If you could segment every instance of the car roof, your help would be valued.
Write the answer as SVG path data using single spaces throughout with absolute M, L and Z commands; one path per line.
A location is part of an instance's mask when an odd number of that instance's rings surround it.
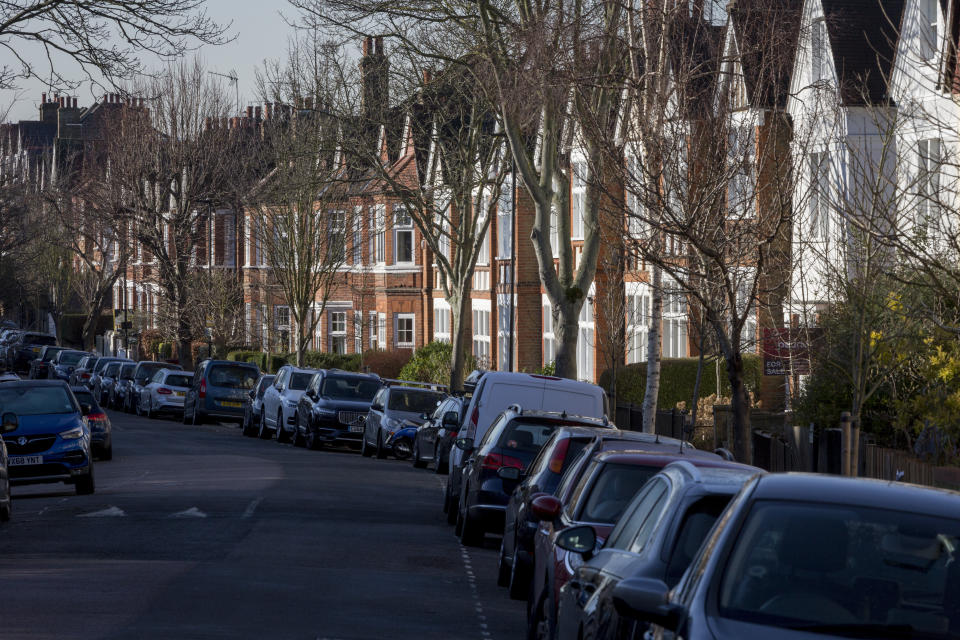
M 426 388 L 409 386 L 395 386 L 394 385 L 383 387 L 389 391 L 387 392 L 398 391 L 417 391 L 433 393 L 441 395 L 445 395 L 445 392 L 438 390 Z
M 311 368 L 305 367 L 298 367 L 295 365 L 289 365 L 289 364 L 282 367 L 290 369 L 292 372 L 301 373 L 317 373 L 319 370 Z
M 701 458 L 689 460 L 675 460 L 664 467 L 661 473 L 671 476 L 682 481 L 716 488 L 721 487 L 727 487 L 734 491 L 740 487 L 746 480 L 758 474 L 765 473 L 762 469 L 739 463 L 722 460 L 717 461 Z
M 194 371 L 188 371 L 177 369 L 168 368 L 164 368 L 159 370 L 167 373 L 168 374 L 172 374 L 188 376 L 194 376 Z
M 234 365 L 246 367 L 251 368 L 255 368 L 259 369 L 259 367 L 254 363 L 247 362 L 243 361 L 223 360 L 208 360 L 201 361 L 201 364 L 205 366 L 222 365 Z
M 680 459 L 685 459 L 696 465 L 709 465 L 721 462 L 729 464 L 717 455 L 697 450 L 685 449 L 682 454 L 679 449 L 663 449 L 652 451 L 645 448 L 631 447 L 627 448 L 600 451 L 594 455 L 594 459 L 607 463 L 646 464 L 655 463 L 664 466 L 670 462 Z
M 524 410 L 516 405 L 512 405 L 505 410 L 505 413 L 513 413 L 516 417 L 529 418 L 548 421 L 557 421 L 571 423 L 582 423 L 584 427 L 607 429 L 614 429 L 613 425 L 609 423 L 606 419 L 570 414 L 564 412 L 560 412 L 540 410 Z
M 754 499 L 762 499 L 819 502 L 827 504 L 852 504 L 892 510 L 898 510 L 957 518 L 960 511 L 960 492 L 893 481 L 804 473 L 768 474 L 759 480 L 753 495 Z
M 4 388 L 15 388 L 22 387 L 26 388 L 35 387 L 50 387 L 59 386 L 66 387 L 66 383 L 61 380 L 50 380 L 34 379 L 32 380 L 28 380 L 12 381 L 4 384 Z
M 328 375 L 335 374 L 339 376 L 350 377 L 360 377 L 373 380 L 380 380 L 380 376 L 374 373 L 356 372 L 335 368 L 330 369 L 323 369 L 317 370 L 317 373 L 323 375 Z

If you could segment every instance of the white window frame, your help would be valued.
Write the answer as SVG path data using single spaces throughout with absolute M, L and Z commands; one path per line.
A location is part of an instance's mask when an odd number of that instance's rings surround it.
M 543 294 L 542 303 L 542 347 L 543 365 L 545 366 L 555 362 L 556 354 L 556 342 L 553 323 L 552 306 L 547 296 Z
M 378 204 L 370 207 L 370 263 L 381 265 L 385 264 L 385 246 L 386 232 L 385 228 L 386 218 L 386 205 L 382 204 Z
M 497 207 L 497 222 L 498 258 L 505 259 L 512 257 L 513 245 L 513 233 L 512 224 L 513 220 L 512 199 L 512 180 L 506 179 L 502 185 Z
M 585 232 L 585 214 L 588 165 L 586 161 L 579 160 L 572 163 L 570 172 L 571 186 L 571 240 L 583 240 Z
M 578 319 L 577 361 L 578 379 L 589 382 L 594 382 L 595 376 L 595 320 L 592 293 L 585 298 Z
M 451 343 L 452 339 L 452 314 L 450 305 L 443 298 L 434 298 L 434 333 L 433 338 L 435 341 Z
M 378 344 L 380 349 L 386 349 L 387 347 L 386 313 L 378 313 L 378 324 L 377 328 Z
M 511 306 L 514 310 L 517 305 L 511 305 L 511 300 L 512 296 L 509 294 L 501 294 L 497 296 L 497 316 L 498 320 L 497 327 L 497 365 L 499 370 L 504 371 L 510 370 L 510 357 L 512 346 L 510 332 Z
M 491 342 L 490 329 L 491 313 L 489 301 L 474 301 L 472 309 L 472 353 L 483 367 L 490 363 Z
M 330 353 L 345 354 L 347 350 L 347 310 L 340 309 L 328 311 L 329 323 L 328 346 Z
M 662 357 L 671 358 L 687 357 L 687 306 L 683 290 L 678 283 L 671 278 L 664 276 L 663 281 L 663 316 L 661 338 L 661 347 Z
M 378 339 L 378 317 L 377 312 L 371 311 L 369 314 L 369 348 L 373 350 L 380 348 L 380 343 Z
M 808 161 L 810 196 L 810 234 L 812 239 L 825 241 L 829 239 L 832 225 L 831 214 L 829 203 L 830 187 L 828 153 L 823 151 L 810 153 L 808 157 Z
M 918 48 L 919 58 L 923 61 L 931 61 L 937 57 L 939 46 L 939 0 L 918 0 L 918 24 L 917 35 L 919 39 Z
M 829 39 L 825 19 L 821 16 L 813 21 L 811 25 L 811 78 L 814 83 L 822 82 L 829 79 Z
M 355 205 L 352 223 L 352 264 L 356 266 L 363 266 L 363 245 L 362 236 L 363 208 Z
M 393 222 L 394 264 L 411 264 L 415 263 L 416 255 L 414 244 L 414 228 L 412 216 L 403 204 L 395 204 L 393 208 Z M 401 235 L 408 236 L 409 256 L 400 256 L 400 239 Z
M 416 339 L 416 315 L 411 313 L 397 313 L 395 316 L 395 341 L 397 348 L 414 348 Z M 402 339 L 404 333 L 409 333 L 409 340 Z M 409 322 L 409 329 L 403 328 L 401 325 Z
M 645 283 L 628 283 L 626 296 L 627 302 L 627 363 L 632 364 L 646 361 L 652 304 L 652 292 L 650 286 Z
M 941 215 L 941 209 L 939 200 L 942 181 L 943 140 L 935 138 L 918 140 L 917 147 L 917 194 L 918 200 L 916 210 L 915 232 L 918 237 L 933 240 L 940 223 Z

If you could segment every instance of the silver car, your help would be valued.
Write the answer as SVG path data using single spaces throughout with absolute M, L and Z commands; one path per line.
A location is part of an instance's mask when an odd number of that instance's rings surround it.
M 183 413 L 185 394 L 192 384 L 193 373 L 179 370 L 161 369 L 154 373 L 149 382 L 142 389 L 137 407 L 137 414 L 152 418 L 161 413 Z

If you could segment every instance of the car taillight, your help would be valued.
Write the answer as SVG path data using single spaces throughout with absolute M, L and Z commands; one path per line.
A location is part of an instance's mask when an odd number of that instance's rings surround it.
M 481 468 L 491 470 L 497 470 L 503 467 L 514 467 L 522 470 L 525 467 L 522 461 L 511 456 L 494 453 L 489 453 L 481 460 Z
M 549 464 L 549 470 L 554 473 L 559 474 L 562 472 L 565 458 L 568 450 L 569 449 L 570 439 L 566 438 L 561 441 L 555 449 L 551 457 Z
M 205 379 L 201 379 L 200 387 L 199 388 L 198 397 L 203 398 L 205 398 L 206 394 L 206 383 Z
M 87 415 L 88 422 L 106 422 L 108 419 L 106 414 L 101 412 L 102 413 L 92 413 Z
M 478 425 L 479 417 L 479 406 L 475 406 L 474 410 L 471 416 L 471 421 L 473 429 L 473 433 L 475 433 Z
M 161 387 L 157 389 L 157 393 L 163 395 L 168 395 L 172 394 L 172 392 L 169 388 Z
M 82 379 L 86 380 L 90 378 L 92 374 L 88 373 L 81 373 L 80 376 Z

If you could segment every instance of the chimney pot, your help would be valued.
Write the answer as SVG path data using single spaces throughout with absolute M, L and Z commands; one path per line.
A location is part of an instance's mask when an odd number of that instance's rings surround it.
M 376 52 L 379 56 L 383 54 L 383 36 L 377 36 L 375 40 L 376 46 Z
M 74 97 L 73 100 L 73 108 L 78 108 L 78 98 Z
M 423 72 L 423 83 L 425 84 L 429 84 L 432 80 L 432 71 L 429 69 L 424 69 Z
M 259 105 L 254 108 L 255 119 L 259 121 L 262 117 L 262 113 L 261 108 Z
M 273 114 L 273 104 L 267 101 L 264 106 L 265 114 L 265 119 L 270 120 Z
M 42 93 L 42 98 L 41 103 L 43 104 L 47 102 L 47 93 L 45 92 Z
M 247 118 L 252 118 L 253 116 L 253 107 L 251 106 L 247 106 L 246 109 L 246 114 Z
M 363 56 L 366 57 L 372 53 L 373 38 L 369 36 L 364 38 L 362 47 L 363 51 Z

